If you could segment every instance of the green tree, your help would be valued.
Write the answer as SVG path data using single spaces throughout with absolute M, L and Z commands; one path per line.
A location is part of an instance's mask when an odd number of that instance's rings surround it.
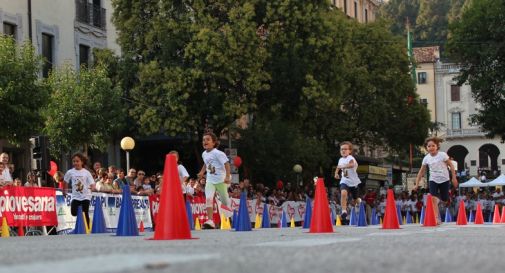
M 459 79 L 459 85 L 467 82 L 471 85 L 473 98 L 479 104 L 478 111 L 472 118 L 473 122 L 480 124 L 482 128 L 488 132 L 490 137 L 498 135 L 505 141 L 505 113 L 502 109 L 505 109 L 505 65 L 505 30 L 503 26 L 505 22 L 505 5 L 503 1 L 481 0 L 472 1 L 464 11 L 460 20 L 454 22 L 450 28 L 451 34 L 447 46 L 451 57 L 457 62 L 463 65 Z
M 261 69 L 266 55 L 266 51 L 258 34 L 255 20 L 255 7 L 248 1 L 185 1 L 163 0 L 139 6 L 133 1 L 115 1 L 115 22 L 121 34 L 119 42 L 127 56 L 134 56 L 138 62 L 138 82 L 134 83 L 129 97 L 134 101 L 130 113 L 142 134 L 164 133 L 171 135 L 197 132 L 201 134 L 206 126 L 210 126 L 218 133 L 242 114 L 252 112 L 256 107 L 256 94 L 268 88 L 265 83 L 269 76 Z M 153 24 L 139 32 L 135 22 L 145 25 L 146 15 Z M 129 38 L 132 32 L 136 33 L 134 39 Z
M 35 54 L 33 46 L 27 42 L 20 46 L 16 46 L 16 41 L 12 38 L 0 35 L 0 116 L 2 121 L 0 124 L 0 137 L 14 143 L 19 143 L 26 142 L 31 135 L 38 133 L 42 127 L 43 121 L 40 110 L 46 105 L 48 97 L 48 92 L 46 87 L 43 82 L 38 77 L 42 63 L 40 58 Z
M 425 41 L 424 45 L 443 45 L 447 39 L 448 27 L 448 16 L 451 6 L 451 1 L 445 0 L 420 0 L 419 14 L 416 21 L 415 34 L 416 32 L 416 40 Z
M 104 149 L 113 134 L 122 127 L 125 110 L 121 103 L 121 93 L 119 88 L 114 88 L 104 68 L 99 66 L 91 69 L 83 68 L 78 71 L 69 66 L 60 69 L 54 70 L 48 79 L 48 84 L 51 90 L 50 102 L 44 112 L 46 119 L 45 132 L 50 138 L 52 154 L 59 155 L 82 147 L 86 153 L 88 147 Z
M 451 23 L 460 19 L 462 14 L 463 10 L 467 7 L 471 0 L 451 0 L 451 6 L 448 18 L 449 23 Z

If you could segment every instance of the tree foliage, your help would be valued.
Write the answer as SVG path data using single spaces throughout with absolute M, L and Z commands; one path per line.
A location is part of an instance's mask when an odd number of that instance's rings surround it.
M 127 1 L 115 1 L 115 21 L 121 33 L 119 41 L 127 56 L 134 56 L 138 63 L 138 82 L 132 89 L 130 95 L 134 101 L 130 113 L 144 134 L 163 133 L 173 135 L 181 133 L 202 132 L 207 125 L 219 132 L 242 114 L 254 111 L 256 107 L 256 94 L 267 89 L 266 81 L 269 77 L 261 68 L 267 53 L 257 32 L 257 26 L 253 19 L 255 15 L 254 5 L 247 1 L 184 1 L 164 0 L 142 5 Z M 137 32 L 137 22 L 145 26 L 146 17 L 152 25 Z M 130 38 L 133 32 L 134 38 Z
M 419 13 L 420 0 L 391 0 L 381 6 L 379 12 L 380 17 L 389 21 L 391 25 L 390 28 L 392 33 L 400 36 L 406 35 L 407 31 L 406 30 L 407 22 L 409 23 L 411 29 L 415 29 L 416 25 L 417 18 Z
M 46 103 L 48 98 L 47 88 L 42 81 L 37 78 L 42 64 L 41 59 L 35 54 L 33 46 L 27 42 L 20 46 L 16 45 L 16 41 L 12 38 L 0 35 L 0 116 L 2 121 L 0 123 L 0 137 L 14 143 L 19 143 L 26 142 L 30 136 L 39 132 L 43 124 L 43 120 L 40 111 Z
M 459 80 L 460 84 L 467 82 L 471 85 L 473 97 L 480 106 L 477 113 L 472 118 L 473 122 L 480 124 L 482 128 L 488 132 L 490 137 L 498 135 L 505 141 L 505 111 L 505 73 L 505 31 L 503 27 L 505 23 L 505 5 L 504 1 L 480 0 L 471 2 L 463 12 L 460 20 L 454 22 L 450 29 L 451 33 L 448 46 L 451 57 L 463 66 Z
M 48 79 L 51 95 L 49 103 L 44 112 L 46 119 L 45 132 L 50 138 L 52 154 L 57 155 L 83 147 L 85 151 L 88 146 L 95 148 L 103 149 L 114 133 L 122 127 L 125 110 L 121 105 L 121 92 L 119 88 L 114 88 L 105 68 L 99 66 L 91 69 L 82 67 L 80 71 L 76 71 L 70 66 L 66 66 L 53 71 Z

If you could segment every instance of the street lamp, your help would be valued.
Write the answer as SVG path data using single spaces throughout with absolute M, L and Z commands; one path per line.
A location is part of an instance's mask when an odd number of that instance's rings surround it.
M 302 173 L 303 169 L 301 165 L 299 164 L 295 164 L 293 167 L 293 171 L 295 172 L 297 177 L 297 181 L 301 187 L 303 184 L 303 183 L 300 179 L 300 174 Z
M 120 144 L 121 148 L 126 152 L 126 163 L 127 165 L 126 172 L 130 169 L 130 167 L 129 153 L 135 146 L 135 142 L 133 138 L 129 137 L 125 137 L 121 140 Z

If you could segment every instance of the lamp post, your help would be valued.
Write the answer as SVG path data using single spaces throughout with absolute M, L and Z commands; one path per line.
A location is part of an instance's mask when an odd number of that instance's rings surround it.
M 300 174 L 302 173 L 303 169 L 301 165 L 299 164 L 295 164 L 293 167 L 293 171 L 295 172 L 297 177 L 297 181 L 301 187 L 303 184 L 303 183 L 300 179 Z
M 126 165 L 127 163 L 126 171 L 127 173 L 130 168 L 129 152 L 135 147 L 135 142 L 133 138 L 129 137 L 125 137 L 121 140 L 120 145 L 122 150 L 123 149 L 126 153 Z

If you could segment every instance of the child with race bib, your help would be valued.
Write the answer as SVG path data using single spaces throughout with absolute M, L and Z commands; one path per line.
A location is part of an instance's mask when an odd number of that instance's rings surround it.
M 206 172 L 206 183 L 205 188 L 206 204 L 208 220 L 204 224 L 204 228 L 209 229 L 215 229 L 215 224 L 213 220 L 213 210 L 214 196 L 217 190 L 221 201 L 226 206 L 230 205 L 228 193 L 228 187 L 231 182 L 230 167 L 228 157 L 221 151 L 217 149 L 219 143 L 216 135 L 208 132 L 203 135 L 203 147 L 205 150 L 202 154 L 204 164 L 198 175 L 199 178 L 202 178 Z

